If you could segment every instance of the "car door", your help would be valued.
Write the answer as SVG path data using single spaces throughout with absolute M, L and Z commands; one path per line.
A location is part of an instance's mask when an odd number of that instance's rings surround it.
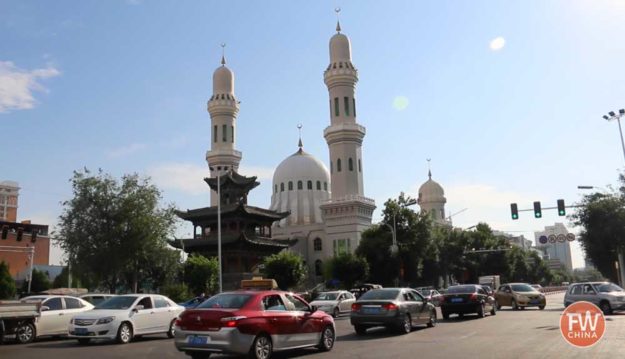
M 294 337 L 297 333 L 295 321 L 293 312 L 288 310 L 281 295 L 278 293 L 273 293 L 264 296 L 261 300 L 263 315 L 267 326 L 267 330 L 270 334 L 275 349 L 287 348 L 293 346 L 297 338 Z
M 582 296 L 582 300 L 584 300 L 592 303 L 596 305 L 599 305 L 599 299 L 595 290 L 591 284 L 584 284 L 582 287 L 582 292 L 583 292 Z
M 511 291 L 509 285 L 505 285 L 500 287 L 496 294 L 496 300 L 500 306 L 510 306 L 511 304 Z
M 568 294 L 565 297 L 566 302 L 571 303 L 582 300 L 582 285 L 573 285 L 570 289 Z
M 417 304 L 418 311 L 415 319 L 417 319 L 417 324 L 422 324 L 428 322 L 430 317 L 430 312 L 428 302 L 422 294 L 417 291 L 410 291 L 409 293 L 413 299 Z M 434 303 L 431 304 L 434 305 Z
M 292 343 L 297 346 L 310 345 L 319 343 L 323 323 L 321 319 L 313 316 L 312 317 L 309 305 L 298 298 L 289 294 L 285 294 L 289 307 L 293 314 L 295 321 L 295 332 Z
M 65 331 L 68 331 L 69 322 L 71 318 L 80 313 L 89 310 L 94 306 L 87 302 L 77 298 L 69 297 L 64 297 L 63 299 L 65 303 L 65 308 L 64 310 L 66 314 L 67 319 L 65 327 Z
M 488 295 L 488 294 L 484 288 L 480 287 L 478 289 L 478 295 L 485 305 L 485 311 L 488 312 L 492 310 L 494 304 L 492 300 Z
M 355 297 L 349 292 L 344 292 L 343 294 L 344 298 L 340 305 L 340 308 L 341 312 L 350 312 L 352 304 L 356 301 Z
M 54 297 L 46 299 L 42 303 L 42 305 L 48 308 L 41 312 L 41 316 L 37 322 L 37 336 L 67 334 L 70 317 L 66 316 L 61 297 Z
M 417 324 L 420 320 L 419 316 L 421 311 L 423 302 L 421 302 L 421 306 L 417 301 L 410 291 L 406 290 L 403 290 L 397 299 L 400 303 L 399 304 L 406 314 L 409 314 L 411 318 L 412 324 Z
M 148 333 L 154 330 L 155 326 L 155 314 L 154 310 L 151 296 L 143 296 L 133 307 L 133 312 L 132 318 L 134 325 L 134 330 L 135 334 L 139 334 Z M 136 307 L 140 305 L 144 307 L 141 310 Z
M 165 332 L 169 330 L 170 322 L 177 316 L 172 314 L 172 308 L 169 303 L 164 297 L 160 296 L 153 296 L 155 307 L 155 330 Z

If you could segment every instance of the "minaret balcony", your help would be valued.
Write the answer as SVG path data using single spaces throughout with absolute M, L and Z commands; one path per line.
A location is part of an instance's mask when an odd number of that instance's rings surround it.
M 344 123 L 329 126 L 325 128 L 324 133 L 324 137 L 329 145 L 330 144 L 341 142 L 355 142 L 361 144 L 364 137 L 366 133 L 365 127 L 356 123 Z

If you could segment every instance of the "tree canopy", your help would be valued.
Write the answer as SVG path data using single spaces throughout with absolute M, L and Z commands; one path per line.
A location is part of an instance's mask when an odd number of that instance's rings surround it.
M 184 279 L 193 295 L 215 293 L 219 290 L 218 275 L 219 268 L 217 258 L 213 257 L 209 259 L 199 254 L 191 254 L 187 259 L 184 265 Z
M 307 270 L 302 258 L 299 254 L 293 252 L 288 250 L 284 250 L 276 254 L 269 256 L 264 259 L 264 269 L 263 271 L 266 278 L 275 279 L 280 289 L 287 290 L 293 288 L 303 283 L 307 274 Z
M 14 299 L 16 292 L 16 286 L 14 280 L 10 274 L 8 264 L 1 260 L 0 265 L 0 299 Z

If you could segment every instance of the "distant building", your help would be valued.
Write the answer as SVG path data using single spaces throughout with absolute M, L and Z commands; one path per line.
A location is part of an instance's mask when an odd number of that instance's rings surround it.
M 570 271 L 574 270 L 573 269 L 571 255 L 570 242 L 565 236 L 570 233 L 562 223 L 556 223 L 552 226 L 546 226 L 543 232 L 535 232 L 536 247 L 544 252 L 548 260 L 558 260 L 563 267 Z M 546 237 L 546 241 L 541 239 L 542 236 Z
M 18 183 L 13 181 L 2 181 L 0 184 L 0 221 L 15 222 L 17 219 L 17 212 L 18 204 L 19 188 Z
M 428 214 L 434 223 L 440 225 L 451 225 L 451 217 L 447 217 L 445 211 L 445 206 L 446 200 L 443 187 L 438 183 L 432 179 L 431 170 L 428 170 L 428 180 L 419 187 L 417 202 L 420 207 L 422 213 Z
M 9 272 L 15 278 L 17 274 L 30 268 L 30 258 L 29 249 L 34 247 L 34 265 L 49 265 L 50 240 L 48 234 L 48 225 L 43 225 L 31 224 L 29 220 L 21 223 L 4 221 L 0 221 L 1 236 L 0 243 L 0 262 L 3 261 L 9 265 Z
M 585 268 L 588 269 L 593 269 L 597 268 L 595 266 L 590 259 L 586 256 L 584 258 Z
M 497 236 L 502 236 L 506 238 L 509 243 L 509 244 L 514 245 L 523 249 L 530 250 L 532 247 L 533 243 L 532 241 L 527 239 L 522 235 L 518 235 L 518 236 L 507 233 L 500 231 L 494 230 L 493 233 Z

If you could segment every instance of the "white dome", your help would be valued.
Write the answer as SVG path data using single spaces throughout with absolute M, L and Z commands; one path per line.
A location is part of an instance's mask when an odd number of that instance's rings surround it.
M 445 203 L 444 191 L 441 185 L 431 179 L 431 174 L 430 177 L 419 189 L 418 198 L 418 203 L 420 204 L 424 203 L 439 202 Z
M 330 44 L 330 59 L 332 63 L 336 62 L 345 61 L 351 61 L 351 47 L 349 38 L 345 34 L 338 33 L 331 37 Z
M 275 225 L 282 227 L 323 223 L 320 206 L 330 198 L 330 173 L 324 164 L 313 156 L 305 152 L 301 148 L 296 153 L 283 160 L 274 172 L 272 191 L 272 201 L 270 209 L 282 212 L 290 211 L 290 215 Z
M 233 73 L 230 69 L 225 66 L 221 66 L 216 69 L 213 75 L 213 94 L 234 94 L 234 77 Z

